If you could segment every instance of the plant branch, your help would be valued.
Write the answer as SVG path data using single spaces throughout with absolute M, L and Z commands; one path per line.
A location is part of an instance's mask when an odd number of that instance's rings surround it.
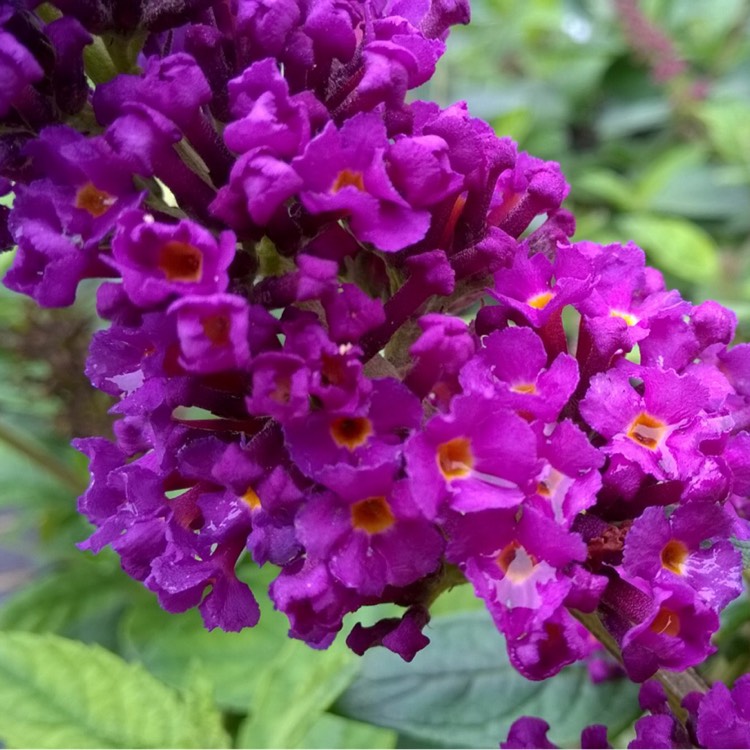
M 688 694 L 695 691 L 703 693 L 708 692 L 709 686 L 700 674 L 693 667 L 680 672 L 659 669 L 654 676 L 664 687 L 673 713 L 683 722 L 688 717 L 682 705 L 682 700 Z M 623 664 L 622 654 L 616 641 L 595 613 L 585 613 L 575 610 L 570 610 L 571 614 L 594 636 L 621 665 Z
M 66 487 L 78 495 L 84 489 L 83 484 L 79 475 L 45 448 L 36 443 L 10 426 L 0 421 L 0 442 L 6 444 L 56 478 Z

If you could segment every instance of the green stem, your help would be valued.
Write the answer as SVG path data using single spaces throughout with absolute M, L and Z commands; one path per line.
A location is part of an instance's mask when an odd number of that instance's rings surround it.
M 54 476 L 65 486 L 77 495 L 81 493 L 84 488 L 80 476 L 50 452 L 6 424 L 0 421 L 0 441 L 6 444 L 26 457 L 32 462 L 42 468 L 45 472 Z
M 667 694 L 671 709 L 678 718 L 683 721 L 688 717 L 682 706 L 682 700 L 688 694 L 695 691 L 705 693 L 709 688 L 708 684 L 696 670 L 690 668 L 680 672 L 675 672 L 659 669 L 654 676 L 663 686 Z M 571 614 L 596 638 L 619 663 L 623 663 L 621 652 L 615 640 L 595 613 L 584 613 L 574 610 L 570 610 Z

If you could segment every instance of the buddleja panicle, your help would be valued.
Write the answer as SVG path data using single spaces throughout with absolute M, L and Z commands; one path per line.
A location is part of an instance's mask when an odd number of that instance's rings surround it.
M 18 249 L 4 283 L 45 306 L 70 305 L 82 278 L 99 278 L 98 313 L 110 326 L 93 336 L 86 372 L 94 386 L 115 398 L 116 441 L 88 437 L 76 444 L 90 459 L 92 480 L 78 507 L 97 529 L 81 548 L 114 547 L 126 572 L 143 583 L 169 612 L 198 607 L 208 628 L 239 630 L 259 621 L 256 599 L 234 570 L 241 555 L 279 569 L 270 596 L 289 619 L 291 636 L 323 649 L 338 635 L 345 615 L 384 601 L 403 606 L 403 617 L 351 629 L 346 641 L 357 654 L 380 644 L 409 660 L 430 641 L 424 632 L 434 598 L 461 577 L 469 581 L 505 637 L 512 664 L 529 679 L 543 679 L 584 658 L 599 679 L 613 670 L 573 613 L 596 613 L 616 642 L 629 678 L 644 682 L 662 668 L 681 671 L 707 659 L 721 609 L 741 592 L 741 556 L 729 539 L 748 539 L 750 346 L 731 346 L 736 317 L 714 301 L 694 305 L 669 290 L 637 246 L 571 242 L 575 220 L 561 205 L 569 190 L 557 164 L 522 153 L 459 103 L 446 108 L 405 96 L 431 77 L 451 25 L 469 21 L 468 0 L 193 0 L 179 3 L 57 0 L 43 20 L 20 3 L 0 10 L 0 193 L 14 193 L 13 209 L 0 215 L 0 240 Z M 747 691 L 740 682 L 731 694 L 722 686 L 689 701 L 688 728 L 675 720 L 661 697 L 646 691 L 638 741 L 735 745 L 750 738 Z M 524 718 L 513 730 L 507 747 L 549 746 L 538 721 Z M 606 733 L 594 727 L 583 742 L 605 747 Z M 718 714 L 734 717 L 730 735 L 716 728 Z M 562 315 L 567 309 L 578 322 L 566 335 Z

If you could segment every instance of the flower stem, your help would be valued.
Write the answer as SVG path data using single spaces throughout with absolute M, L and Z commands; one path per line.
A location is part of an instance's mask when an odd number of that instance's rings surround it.
M 697 691 L 703 693 L 708 692 L 709 686 L 700 674 L 693 667 L 680 672 L 676 672 L 659 669 L 654 676 L 662 685 L 666 691 L 671 709 L 677 718 L 684 722 L 687 717 L 687 713 L 682 707 L 682 699 L 690 693 Z M 596 638 L 619 663 L 623 663 L 621 652 L 615 640 L 595 613 L 585 613 L 575 610 L 569 612 Z

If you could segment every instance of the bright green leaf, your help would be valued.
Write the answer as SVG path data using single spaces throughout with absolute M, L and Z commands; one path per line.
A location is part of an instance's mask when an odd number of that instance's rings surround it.
M 396 744 L 396 734 L 392 731 L 327 713 L 323 713 L 316 721 L 311 728 L 305 735 L 300 746 L 311 750 L 329 748 L 366 748 L 373 750 L 394 748 Z
M 229 740 L 221 725 L 221 715 L 200 696 L 186 698 L 157 680 L 140 665 L 129 664 L 99 646 L 90 646 L 56 636 L 0 632 L 0 740 L 10 747 L 58 748 L 62 747 L 113 748 L 227 747 Z
M 716 278 L 719 271 L 719 259 L 717 249 L 711 236 L 695 224 L 683 219 L 645 214 L 636 214 L 623 217 L 617 222 L 624 239 L 632 239 L 646 251 L 651 264 L 683 280 L 696 283 L 705 282 Z
M 608 724 L 612 735 L 620 732 L 638 715 L 637 686 L 627 680 L 593 685 L 585 667 L 578 665 L 567 668 L 554 678 L 541 682 L 531 682 L 520 676 L 507 661 L 503 639 L 485 611 L 434 618 L 427 632 L 432 642 L 409 663 L 405 663 L 397 655 L 378 649 L 365 654 L 360 676 L 337 702 L 335 710 L 342 715 L 394 729 L 412 737 L 433 742 L 440 746 L 475 748 L 496 748 L 515 719 L 523 715 L 539 716 L 551 724 L 551 741 L 563 747 L 575 747 L 580 741 L 580 730 L 592 722 Z
M 575 183 L 575 194 L 578 199 L 590 198 L 601 200 L 620 210 L 631 210 L 634 206 L 633 188 L 629 181 L 613 171 L 602 169 L 590 169 L 582 173 Z
M 178 686 L 184 684 L 189 670 L 196 669 L 213 683 L 217 702 L 223 707 L 241 712 L 246 711 L 251 703 L 261 670 L 284 646 L 287 641 L 288 624 L 283 616 L 266 604 L 265 590 L 258 586 L 256 593 L 262 608 L 261 620 L 256 627 L 237 633 L 230 633 L 217 630 L 209 632 L 204 627 L 199 613 L 195 609 L 182 614 L 171 614 L 162 610 L 155 601 L 148 601 L 132 609 L 124 618 L 121 629 L 122 648 L 127 657 L 141 661 L 159 678 Z M 303 650 L 308 648 L 299 642 L 298 647 Z
M 724 159 L 731 164 L 741 161 L 745 164 L 750 164 L 750 131 L 747 124 L 750 119 L 750 103 L 740 100 L 726 100 L 713 102 L 705 105 L 701 112 L 701 117 L 708 130 L 709 136 L 715 148 Z
M 263 671 L 251 709 L 251 716 L 241 727 L 238 737 L 238 747 L 257 748 L 304 747 L 305 737 L 325 711 L 353 680 L 358 670 L 358 660 L 343 646 L 337 646 L 326 652 L 316 652 L 297 642 L 288 642 L 268 667 Z
M 666 184 L 689 170 L 699 166 L 705 159 L 705 149 L 701 145 L 677 145 L 660 154 L 648 164 L 648 167 L 638 180 L 635 189 L 638 205 L 648 209 L 652 202 L 664 189 Z

